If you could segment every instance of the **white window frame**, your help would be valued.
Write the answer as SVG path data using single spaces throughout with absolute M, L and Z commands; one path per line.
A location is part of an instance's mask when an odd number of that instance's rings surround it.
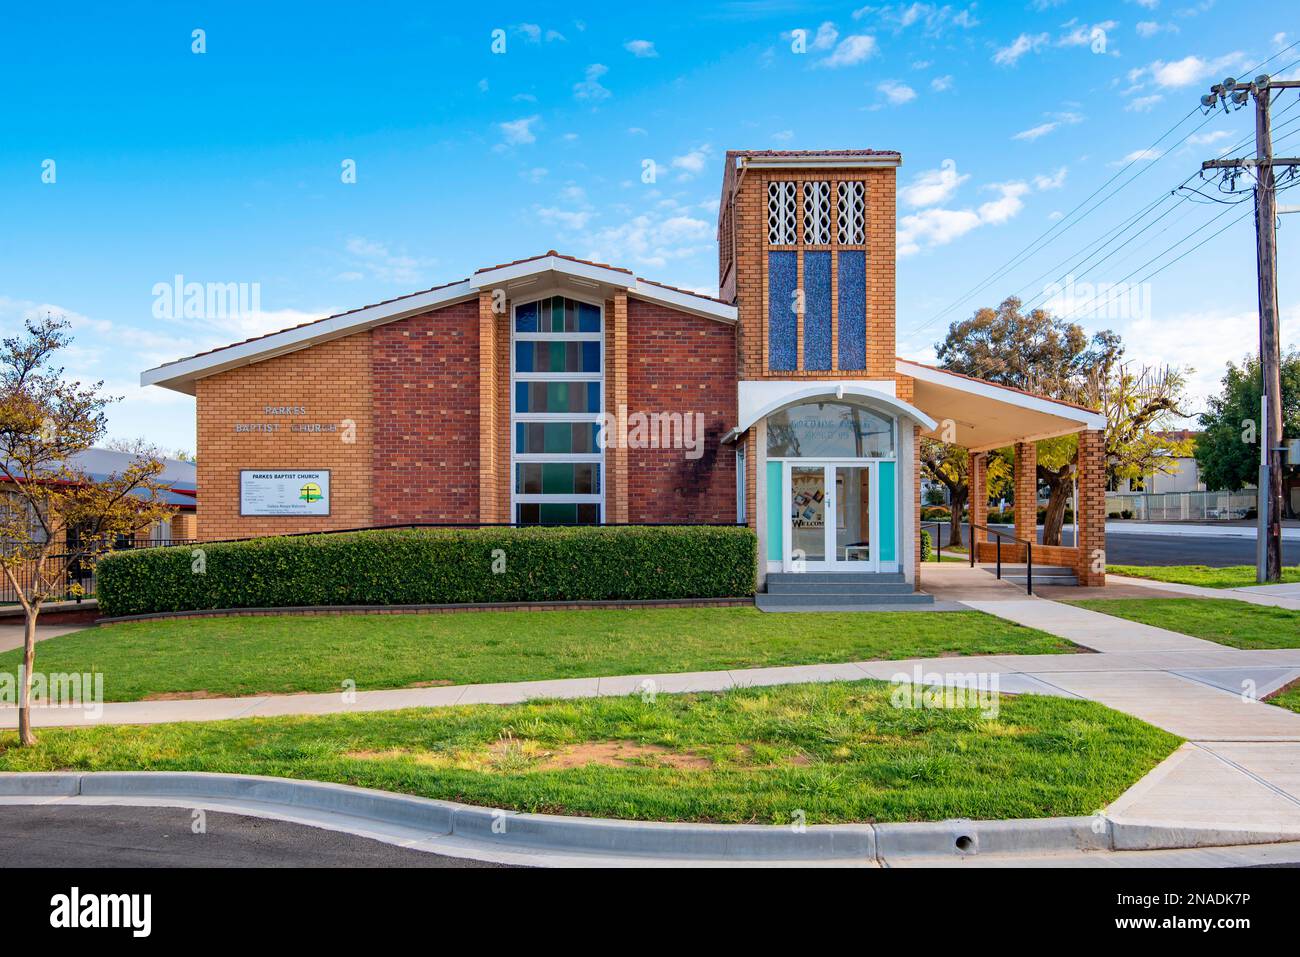
M 599 504 L 599 524 L 606 521 L 605 494 L 608 479 L 604 449 L 591 453 L 521 453 L 517 447 L 517 424 L 533 422 L 584 422 L 600 424 L 605 405 L 605 302 L 564 288 L 554 287 L 529 293 L 527 298 L 512 302 L 510 318 L 510 368 L 509 401 L 510 463 L 509 467 L 510 497 L 510 523 L 517 523 L 518 504 Z M 523 341 L 543 342 L 558 341 L 595 341 L 600 343 L 600 373 L 580 372 L 519 372 L 516 368 L 516 343 Z M 521 413 L 516 410 L 516 384 L 520 382 L 598 382 L 600 386 L 600 410 L 593 413 Z M 516 314 L 518 307 L 554 297 L 559 296 L 596 307 L 600 314 L 600 331 L 595 333 L 569 332 L 543 332 L 521 333 L 516 331 Z M 525 463 L 599 463 L 601 493 L 596 494 L 518 493 L 517 465 Z
M 768 242 L 769 246 L 792 246 L 797 244 L 797 221 L 799 198 L 795 181 L 769 181 L 767 200 Z
M 838 240 L 840 246 L 865 246 L 868 238 L 866 224 L 868 210 L 865 183 L 859 180 L 848 180 L 837 183 Z M 854 209 L 854 201 L 861 199 L 861 211 Z

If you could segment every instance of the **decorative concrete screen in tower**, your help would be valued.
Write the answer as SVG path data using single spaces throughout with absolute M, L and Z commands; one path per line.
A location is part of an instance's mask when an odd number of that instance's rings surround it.
M 795 183 L 788 181 L 777 181 L 769 184 L 768 209 L 769 245 L 793 245 L 796 241 L 796 196 Z
M 838 240 L 840 245 L 865 245 L 865 195 L 864 184 L 859 181 L 838 183 Z
M 804 245 L 829 245 L 831 241 L 831 214 L 830 183 L 825 181 L 811 181 L 803 183 L 804 195 Z

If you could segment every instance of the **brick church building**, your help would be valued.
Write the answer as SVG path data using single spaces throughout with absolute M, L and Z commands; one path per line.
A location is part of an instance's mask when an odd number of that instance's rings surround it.
M 718 227 L 718 297 L 660 284 L 623 268 L 550 253 L 480 269 L 470 277 L 162 365 L 144 372 L 140 380 L 196 397 L 199 537 L 210 540 L 284 533 L 420 523 L 745 523 L 758 533 L 760 578 L 783 571 L 894 573 L 915 587 L 920 569 L 920 439 L 940 434 L 971 451 L 975 522 L 984 521 L 983 466 L 988 451 L 1015 446 L 1017 536 L 1034 534 L 1036 440 L 1080 433 L 1079 547 L 1034 550 L 1035 561 L 1072 566 L 1082 584 L 1099 584 L 1104 577 L 1104 417 L 1089 410 L 895 357 L 895 181 L 901 155 L 891 151 L 845 151 L 731 151 L 725 157 Z

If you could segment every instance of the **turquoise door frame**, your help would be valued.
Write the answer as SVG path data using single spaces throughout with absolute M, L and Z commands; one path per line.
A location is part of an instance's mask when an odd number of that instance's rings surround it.
M 803 459 L 767 460 L 765 471 L 766 531 L 766 562 L 780 564 L 783 571 L 804 570 L 858 572 L 897 570 L 898 542 L 897 463 L 893 460 L 859 459 L 817 460 Z M 866 468 L 870 470 L 870 527 L 871 561 L 843 561 L 836 557 L 835 522 L 824 522 L 827 560 L 818 562 L 802 560 L 792 553 L 792 513 L 790 469 L 823 468 L 827 498 L 824 514 L 834 516 L 837 510 L 835 470 L 840 467 Z

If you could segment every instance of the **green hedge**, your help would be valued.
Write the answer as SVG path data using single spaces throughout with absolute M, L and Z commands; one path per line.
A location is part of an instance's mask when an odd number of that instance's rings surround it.
M 635 527 L 557 527 L 381 530 L 269 538 L 119 552 L 102 559 L 96 572 L 100 609 L 105 616 L 219 608 L 660 599 L 750 596 L 755 591 L 756 535 L 748 528 L 695 526 Z
M 921 548 L 920 555 L 920 560 L 923 562 L 929 561 L 932 554 L 932 544 L 931 535 L 928 530 L 921 530 L 920 543 Z

